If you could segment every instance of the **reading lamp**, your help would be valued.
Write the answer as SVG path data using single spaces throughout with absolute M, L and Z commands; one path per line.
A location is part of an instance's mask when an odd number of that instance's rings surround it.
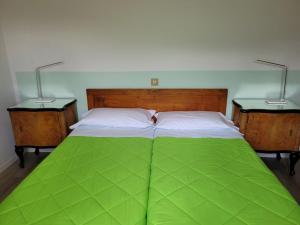
M 287 101 L 285 97 L 286 93 L 286 85 L 287 81 L 288 67 L 285 65 L 276 63 L 263 60 L 257 59 L 255 62 L 267 65 L 278 67 L 282 69 L 283 71 L 283 75 L 284 75 L 282 79 L 281 84 L 280 98 L 278 99 L 272 99 L 266 100 L 266 103 L 269 104 L 279 104 L 277 105 L 287 104 Z
M 40 70 L 53 66 L 58 65 L 64 63 L 62 62 L 57 62 L 53 63 L 37 67 L 35 70 L 36 75 L 36 79 L 37 89 L 38 97 L 35 102 L 38 103 L 50 103 L 55 101 L 55 98 L 44 98 L 42 90 L 41 81 L 41 79 Z

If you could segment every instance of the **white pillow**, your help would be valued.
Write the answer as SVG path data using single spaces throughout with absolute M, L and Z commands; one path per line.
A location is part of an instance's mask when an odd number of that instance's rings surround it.
M 217 112 L 195 111 L 175 111 L 173 112 L 160 112 L 156 114 L 157 119 L 156 126 L 157 128 L 168 129 L 186 130 L 205 129 L 221 129 L 230 127 L 235 129 L 233 122 L 229 120 L 221 113 Z
M 153 125 L 153 121 L 151 120 L 156 111 L 154 110 L 148 110 L 137 108 L 96 108 L 89 111 L 84 116 L 79 122 L 69 127 L 73 129 L 81 125 L 96 126 L 113 127 L 117 127 L 124 128 L 122 127 L 141 128 L 145 128 Z

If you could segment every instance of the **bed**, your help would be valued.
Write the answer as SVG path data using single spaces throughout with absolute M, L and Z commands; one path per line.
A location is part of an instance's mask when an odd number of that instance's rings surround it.
M 125 128 L 107 128 L 87 127 L 83 126 L 75 130 L 9 195 L 0 205 L 0 225 L 7 225 L 37 224 L 62 225 L 75 224 L 132 225 L 146 225 L 146 217 L 152 148 L 153 129 Z
M 137 137 L 125 138 L 127 137 L 116 138 L 106 137 L 70 136 L 34 170 L 0 206 L 0 224 L 6 225 L 37 224 L 60 224 L 64 225 L 71 224 L 145 224 L 148 195 L 152 139 Z
M 29 225 L 38 224 L 69 224 L 138 225 L 149 224 L 153 225 L 198 224 L 299 224 L 300 218 L 299 206 L 286 190 L 265 166 L 241 136 L 222 131 L 209 133 L 169 131 L 156 129 L 113 129 L 109 128 L 99 129 L 84 126 L 76 130 L 36 168 L 0 206 L 0 224 L 25 224 Z M 226 113 L 227 89 L 87 89 L 88 108 L 138 108 L 155 109 L 160 112 L 169 111 L 214 111 Z
M 211 225 L 228 224 L 262 225 L 267 224 L 300 224 L 300 208 L 296 202 L 257 156 L 245 140 L 238 138 L 191 138 L 157 137 L 154 142 L 151 169 L 151 176 L 148 209 L 148 225 L 169 225 L 186 224 L 193 225 L 207 224 Z

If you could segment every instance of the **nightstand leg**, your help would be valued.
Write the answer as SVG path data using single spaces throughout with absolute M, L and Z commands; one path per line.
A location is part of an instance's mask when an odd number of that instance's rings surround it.
M 276 153 L 276 157 L 278 161 L 279 160 L 281 159 L 281 154 L 280 153 Z
M 35 148 L 35 155 L 39 155 L 40 151 L 39 153 L 39 148 Z
M 24 154 L 24 148 L 22 147 L 15 146 L 15 151 L 18 156 L 20 160 L 20 165 L 19 163 L 20 168 L 24 168 L 24 157 L 23 152 Z
M 290 160 L 290 174 L 291 176 L 295 175 L 295 166 L 300 157 L 300 153 L 298 152 L 294 152 L 290 153 L 290 158 L 289 156 Z

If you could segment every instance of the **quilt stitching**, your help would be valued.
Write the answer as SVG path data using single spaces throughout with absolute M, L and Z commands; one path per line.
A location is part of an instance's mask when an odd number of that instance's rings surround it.
M 272 205 L 268 208 L 253 199 L 250 199 L 240 193 L 236 192 L 229 188 L 235 183 L 230 183 L 226 185 L 222 183 L 223 181 L 216 180 L 212 177 L 201 170 L 201 167 L 198 169 L 192 166 L 198 163 L 202 163 L 201 159 L 190 159 L 190 161 L 183 161 L 180 157 L 176 150 L 184 151 L 184 148 L 180 149 L 182 146 L 177 148 L 168 138 L 158 138 L 157 146 L 154 145 L 153 163 L 151 164 L 152 170 L 151 176 L 154 177 L 151 181 L 150 186 L 150 200 L 148 212 L 150 212 L 150 218 L 147 219 L 151 223 L 153 219 L 159 219 L 152 214 L 153 208 L 156 208 L 160 201 L 165 198 L 182 211 L 186 213 L 186 212 L 178 202 L 174 202 L 171 198 L 172 194 L 183 188 L 190 188 L 198 193 L 202 198 L 206 198 L 208 202 L 218 205 L 223 211 L 229 213 L 228 211 L 212 199 L 207 198 L 200 190 L 194 188 L 193 186 L 189 187 L 192 183 L 199 181 L 200 180 L 193 180 L 187 183 L 177 177 L 180 176 L 180 170 L 187 168 L 201 175 L 207 179 L 212 181 L 216 184 L 223 187 L 223 189 L 238 195 L 249 202 L 263 208 L 271 213 L 272 215 L 280 217 L 285 220 L 287 220 L 287 215 L 281 215 L 272 210 Z M 261 162 L 256 162 L 250 165 L 239 160 L 239 156 L 226 161 L 213 166 L 216 171 L 221 169 L 232 175 L 253 185 L 256 185 L 270 192 L 270 190 L 257 182 L 242 176 L 227 169 L 226 165 L 228 162 L 232 163 L 235 161 L 242 164 L 254 173 L 258 173 L 270 176 L 271 175 L 274 181 L 277 179 L 267 172 L 265 165 Z M 185 185 L 184 187 L 177 185 L 176 189 L 170 192 L 165 190 L 162 193 L 159 187 L 161 187 L 159 181 L 164 179 L 164 177 L 171 178 Z M 290 196 L 279 193 L 272 190 L 271 193 L 284 201 L 289 202 L 297 207 L 295 201 Z M 245 218 L 240 217 L 240 213 L 245 210 L 250 205 L 248 204 L 239 209 L 238 213 L 232 214 L 232 218 L 236 218 L 246 224 L 248 224 Z M 252 157 L 250 151 L 252 151 L 248 145 L 239 145 L 239 153 Z M 160 166 L 164 166 L 164 162 L 169 160 L 176 162 L 174 165 L 180 164 L 180 167 L 170 168 L 164 169 Z M 169 151 L 168 147 L 170 144 L 174 147 L 174 151 Z M 164 146 L 160 145 L 160 140 L 163 139 Z M 292 224 L 299 224 L 294 221 L 288 220 Z M 293 212 L 294 208 L 291 208 L 288 214 Z M 203 148 L 198 151 L 202 151 L 206 148 Z M 160 195 L 155 194 L 155 191 L 160 194 Z M 229 222 L 227 219 L 224 224 Z M 178 140 L 178 142 L 174 141 L 174 143 L 180 143 Z M 216 157 L 218 157 L 218 151 Z M 224 176 L 226 176 L 225 172 Z
M 136 148 L 139 144 L 144 145 L 142 141 L 136 144 L 133 137 L 131 146 L 125 146 L 114 139 L 106 138 L 92 138 L 88 141 L 74 144 L 70 141 L 64 142 L 64 149 L 58 148 L 27 178 L 8 199 L 7 207 L 3 202 L 0 206 L 0 223 L 4 221 L 6 215 L 20 214 L 22 218 L 20 224 L 31 225 L 41 223 L 46 219 L 51 218 L 56 215 L 65 219 L 70 223 L 78 225 L 84 225 L 89 224 L 105 215 L 119 225 L 127 225 L 127 222 L 122 220 L 122 215 L 117 215 L 118 208 L 122 206 L 123 202 L 132 201 L 139 213 L 136 218 L 130 220 L 131 224 L 142 224 L 147 219 L 150 225 L 156 216 L 152 209 L 159 207 L 163 199 L 185 215 L 196 224 L 207 225 L 206 221 L 199 220 L 199 215 L 195 217 L 195 213 L 199 207 L 203 208 L 212 206 L 216 211 L 221 210 L 223 217 L 219 219 L 223 225 L 238 221 L 243 224 L 250 225 L 251 218 L 245 217 L 249 207 L 256 210 L 263 209 L 268 213 L 264 216 L 280 218 L 290 224 L 300 224 L 287 216 L 299 215 L 298 204 L 276 183 L 276 179 L 261 161 L 255 160 L 255 154 L 246 143 L 239 140 L 233 146 L 228 141 L 212 140 L 192 140 L 190 152 L 197 151 L 202 151 L 210 147 L 224 149 L 234 154 L 225 157 L 221 151 L 214 151 L 215 157 L 223 157 L 221 161 L 209 161 L 209 152 L 199 159 L 197 154 L 189 156 L 187 152 L 180 159 L 181 143 L 169 151 L 170 146 L 174 146 L 173 140 L 166 138 L 156 138 L 152 153 L 151 149 L 152 141 L 147 141 L 148 151 Z M 257 186 L 262 190 L 268 191 L 279 202 L 286 203 L 285 214 L 277 213 L 278 209 L 274 210 L 272 205 L 262 200 L 247 196 L 245 191 L 234 188 L 242 180 L 246 186 L 253 187 Z M 37 217 L 35 221 L 28 221 L 27 217 L 22 209 L 29 208 L 37 202 L 49 201 L 49 208 L 52 204 L 61 206 Z M 92 212 L 83 216 L 70 214 L 76 212 L 75 207 L 90 200 L 102 210 Z M 223 194 L 210 198 L 214 191 L 238 197 L 236 201 L 243 199 L 244 203 L 235 206 L 230 210 L 225 203 L 218 201 L 223 198 Z M 199 196 L 198 203 L 194 201 L 192 213 L 177 200 L 178 195 L 181 196 L 187 193 Z M 122 198 L 106 203 L 99 199 L 99 196 L 108 192 L 113 188 L 121 194 Z M 252 177 L 247 177 L 248 171 L 259 174 L 258 178 L 263 177 L 268 177 L 267 182 L 280 189 L 270 190 Z M 204 181 L 213 185 L 211 190 L 198 190 L 197 185 Z M 165 179 L 174 180 L 174 187 L 159 188 Z M 79 194 L 75 199 L 65 202 L 69 191 Z M 37 195 L 33 199 L 23 194 L 30 194 L 30 190 L 40 191 L 41 195 Z M 193 148 L 194 143 L 206 144 L 205 148 Z M 238 171 L 234 170 L 229 164 L 240 165 L 242 170 Z M 238 178 L 229 181 L 220 177 L 219 171 L 222 171 L 222 176 L 229 178 Z M 110 152 L 101 146 L 113 146 Z M 143 184 L 138 187 L 131 186 L 132 182 Z M 167 213 L 169 208 L 164 208 L 160 213 Z M 183 177 L 189 172 L 194 172 L 187 178 Z M 208 159 L 208 165 L 202 165 L 205 159 Z M 132 167 L 132 162 L 138 162 L 136 167 Z M 126 148 L 126 154 L 118 150 Z M 65 186 L 56 182 L 61 182 L 65 179 Z M 103 185 L 99 191 L 93 188 Z M 56 190 L 54 186 L 59 184 L 60 188 Z M 161 147 L 161 141 L 165 141 L 165 145 Z M 88 156 L 82 151 L 88 151 Z M 115 154 L 122 158 L 118 160 Z M 48 168 L 54 168 L 49 173 Z M 250 158 L 249 162 L 242 161 Z M 115 178 L 109 174 L 116 174 Z M 156 148 L 157 143 L 161 148 Z M 140 197 L 145 193 L 146 197 Z M 147 195 L 150 189 L 150 196 Z M 143 216 L 141 210 L 145 212 Z M 147 218 L 146 211 L 149 213 Z
M 37 216 L 34 221 L 27 221 L 25 216 L 20 224 L 28 224 L 38 223 L 57 214 L 64 213 L 63 219 L 67 219 L 69 223 L 78 224 L 84 224 L 89 223 L 99 216 L 106 214 L 117 224 L 122 225 L 129 224 L 139 224 L 146 220 L 146 213 L 148 197 L 142 195 L 148 195 L 148 187 L 149 177 L 152 140 L 136 138 L 121 142 L 113 138 L 86 138 L 79 138 L 87 141 L 80 143 L 73 144 L 68 137 L 64 143 L 64 149 L 60 147 L 50 154 L 48 158 L 32 173 L 2 205 L 0 213 L 0 224 L 6 214 L 10 212 L 16 213 L 17 212 L 24 213 L 21 209 L 30 206 L 40 199 L 51 199 L 54 204 L 63 206 L 66 203 L 67 207 L 59 207 L 55 212 Z M 101 176 L 110 184 L 101 191 L 110 191 L 111 187 L 119 189 L 123 196 L 122 199 L 118 199 L 112 200 L 113 204 L 108 208 L 100 201 L 95 196 L 102 192 L 97 191 L 93 193 L 89 192 L 82 184 L 90 179 Z M 71 217 L 64 211 L 90 199 L 91 199 L 102 208 L 101 212 L 93 215 L 93 213 L 81 216 Z M 126 218 L 127 222 L 122 220 L 116 212 L 111 211 L 122 206 L 123 203 L 130 200 L 137 211 L 134 218 Z M 19 193 L 24 192 L 30 193 L 30 190 L 37 189 L 42 190 L 42 196 L 37 195 L 33 199 L 25 198 L 25 203 L 21 197 L 18 201 L 24 203 L 19 207 L 15 202 L 14 207 L 5 208 L 5 202 L 13 203 L 14 197 Z M 62 199 L 65 203 L 60 204 L 55 196 L 65 196 L 71 189 L 82 194 L 71 201 L 72 205 L 66 202 L 65 197 Z M 67 186 L 59 190 L 47 194 L 43 191 L 44 187 L 54 191 L 52 183 L 65 178 L 68 178 Z M 125 162 L 118 161 L 114 154 L 118 154 L 120 151 L 119 157 L 125 156 L 131 164 L 127 166 Z M 108 179 L 103 175 L 110 172 L 121 172 L 114 178 L 112 177 Z M 78 163 L 82 156 L 89 160 L 82 164 Z M 101 166 L 100 163 L 107 159 L 109 164 Z M 89 157 L 84 157 L 83 150 L 90 153 Z M 63 170 L 56 170 L 46 171 L 50 168 L 63 168 Z M 112 148 L 107 149 L 102 146 L 112 146 Z M 134 186 L 134 181 L 138 181 L 138 186 Z M 47 187 L 48 182 L 51 182 L 52 187 Z M 134 170 L 134 168 L 144 168 L 141 170 Z M 93 169 L 85 169 L 91 165 Z M 124 146 L 125 141 L 130 145 Z M 73 220 L 79 217 L 81 217 L 80 220 Z M 136 167 L 134 162 L 138 162 Z M 79 176 L 74 173 L 79 172 Z M 71 149 L 67 150 L 66 146 Z M 132 185 L 127 187 L 127 184 Z M 72 210 L 71 213 L 76 211 Z

